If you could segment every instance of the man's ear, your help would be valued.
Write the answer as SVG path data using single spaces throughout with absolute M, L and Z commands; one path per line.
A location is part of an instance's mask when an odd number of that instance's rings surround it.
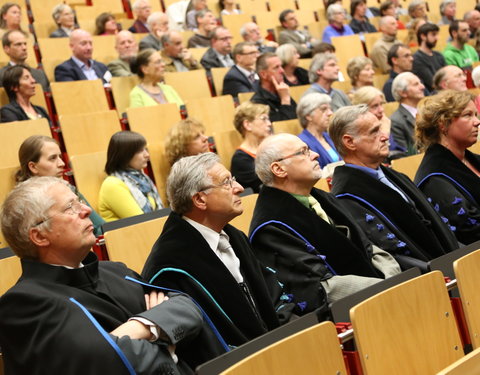
M 50 245 L 50 240 L 44 235 L 43 231 L 40 230 L 36 227 L 29 229 L 29 236 L 30 240 L 35 246 L 40 247 L 46 247 L 46 246 Z
M 341 140 L 344 146 L 347 150 L 355 150 L 356 148 L 355 142 L 354 141 L 354 137 L 348 134 L 344 134 L 342 137 L 342 140 Z
M 194 207 L 201 210 L 206 210 L 207 206 L 207 194 L 201 192 L 197 192 L 192 198 L 192 202 Z
M 284 165 L 279 162 L 273 162 L 270 167 L 272 172 L 276 177 L 283 178 L 287 177 L 288 174 L 285 168 L 284 169 Z

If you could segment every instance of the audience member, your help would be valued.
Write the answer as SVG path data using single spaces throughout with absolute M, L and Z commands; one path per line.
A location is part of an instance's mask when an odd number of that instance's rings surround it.
M 280 23 L 283 29 L 279 34 L 279 43 L 280 45 L 288 43 L 294 45 L 301 57 L 311 57 L 312 55 L 311 51 L 312 45 L 315 41 L 306 30 L 298 30 L 299 24 L 296 16 L 294 11 L 290 9 L 286 9 L 280 13 L 279 18 Z
M 133 33 L 149 33 L 150 31 L 147 22 L 147 20 L 151 13 L 151 6 L 148 0 L 136 0 L 132 5 L 132 10 L 135 18 L 135 22 L 133 24 L 128 30 Z
M 423 19 L 426 21 L 428 20 L 427 15 L 426 1 L 424 0 L 413 0 L 409 3 L 408 10 L 408 14 L 410 17 L 410 21 L 407 25 L 407 28 L 410 28 L 412 23 L 413 22 L 417 19 Z
M 260 78 L 260 84 L 256 92 L 251 99 L 252 102 L 262 104 L 268 105 L 270 109 L 270 119 L 272 122 L 292 119 L 296 118 L 296 103 L 290 95 L 289 87 L 284 81 L 284 72 L 282 67 L 280 58 L 275 54 L 270 52 L 266 52 L 257 59 L 256 70 Z
M 282 63 L 282 67 L 284 71 L 284 81 L 287 85 L 292 86 L 305 85 L 309 84 L 308 70 L 298 66 L 300 56 L 294 45 L 290 44 L 283 44 L 277 48 L 276 53 L 280 59 Z
M 470 69 L 472 67 L 473 63 L 479 61 L 479 57 L 474 47 L 468 44 L 470 33 L 469 25 L 465 22 L 456 20 L 449 25 L 449 33 L 452 40 L 445 48 L 443 54 L 447 65 L 455 65 L 462 69 L 466 68 Z
M 224 77 L 223 84 L 222 95 L 231 95 L 235 98 L 242 92 L 253 92 L 258 90 L 258 85 L 259 79 L 255 69 L 256 63 L 259 53 L 255 44 L 250 42 L 242 42 L 237 44 L 236 44 L 233 50 L 233 58 L 235 63 L 226 74 Z
M 8 67 L 3 74 L 3 85 L 11 103 L 0 108 L 0 122 L 6 122 L 32 120 L 42 118 L 46 118 L 50 123 L 50 119 L 47 112 L 43 107 L 37 106 L 31 103 L 31 98 L 36 94 L 35 80 L 32 75 L 30 67 L 20 64 Z
M 136 58 L 131 65 L 132 72 L 138 75 L 140 83 L 130 91 L 130 108 L 149 106 L 166 103 L 175 103 L 179 107 L 185 104 L 173 87 L 163 83 L 164 77 L 165 65 L 161 57 L 159 52 L 153 49 L 146 49 L 139 52 Z
M 336 56 L 331 53 L 324 53 L 315 55 L 310 66 L 309 75 L 312 86 L 303 95 L 307 95 L 315 92 L 324 93 L 330 96 L 332 100 L 331 107 L 334 112 L 339 108 L 346 105 L 350 105 L 350 101 L 345 93 L 332 87 L 333 83 L 338 80 L 340 70 Z
M 407 45 L 401 44 L 394 44 L 389 50 L 387 56 L 387 62 L 392 68 L 390 72 L 388 80 L 385 83 L 383 87 L 383 92 L 387 101 L 387 102 L 391 102 L 396 101 L 392 93 L 392 85 L 393 81 L 400 73 L 412 71 L 413 58 L 412 54 L 410 50 Z
M 165 154 L 170 165 L 172 165 L 182 157 L 195 155 L 209 151 L 209 147 L 208 138 L 205 134 L 205 128 L 201 122 L 191 117 L 182 120 L 171 127 L 165 139 Z
M 33 177 L 56 177 L 60 179 L 64 176 L 64 170 L 65 164 L 62 158 L 62 153 L 58 144 L 53 138 L 41 135 L 33 135 L 24 140 L 19 149 L 18 153 L 20 169 L 16 173 L 15 177 L 17 184 Z M 92 221 L 94 228 L 94 232 L 97 236 L 102 234 L 102 226 L 105 222 L 95 210 L 93 210 L 86 199 L 74 185 L 68 184 L 68 186 L 81 201 L 91 208 L 90 220 Z
M 438 23 L 438 25 L 450 25 L 456 18 L 456 0 L 443 0 L 440 4 L 440 11 L 441 19 Z
M 468 244 L 480 240 L 480 187 L 479 183 L 480 167 L 480 157 L 467 149 L 477 142 L 478 130 L 480 122 L 477 116 L 477 110 L 474 103 L 474 95 L 468 92 L 459 92 L 448 90 L 426 99 L 421 108 L 417 121 L 416 136 L 425 153 L 415 177 L 415 183 L 431 202 L 452 228 L 459 242 Z
M 379 9 L 380 17 L 391 16 L 395 18 L 396 18 L 397 24 L 397 29 L 400 30 L 404 30 L 407 28 L 406 27 L 402 21 L 398 19 L 398 16 L 396 12 L 397 8 L 394 2 L 395 1 L 388 0 L 381 3 Z M 402 10 L 404 10 L 402 8 L 398 8 Z
M 100 188 L 98 201 L 99 213 L 107 222 L 154 211 L 163 208 L 162 202 L 154 183 L 143 171 L 147 166 L 150 157 L 146 145 L 146 140 L 141 134 L 130 131 L 121 131 L 116 133 L 111 137 L 108 148 L 105 169 L 107 176 Z
M 169 23 L 168 18 L 166 14 L 162 12 L 155 12 L 151 13 L 147 20 L 147 24 L 150 31 L 149 35 L 142 38 L 139 44 L 139 49 L 141 50 L 149 48 L 152 48 L 156 50 L 161 50 L 162 46 L 160 40 L 162 35 L 169 30 Z
M 345 10 L 341 4 L 333 4 L 328 7 L 326 14 L 329 24 L 324 28 L 322 36 L 322 42 L 327 43 L 331 43 L 331 38 L 334 37 L 351 35 L 355 34 L 351 27 L 347 24 L 345 24 L 346 16 Z
M 50 38 L 54 38 L 69 37 L 76 26 L 74 13 L 71 7 L 66 4 L 62 3 L 55 6 L 52 11 L 52 16 L 58 28 L 52 32 L 49 36 Z
M 311 150 L 319 155 L 317 160 L 322 169 L 328 164 L 339 161 L 341 159 L 327 132 L 330 118 L 333 113 L 330 106 L 331 99 L 328 95 L 321 93 L 312 93 L 302 97 L 297 106 L 297 116 L 303 129 L 304 129 L 298 136 Z
M 345 161 L 345 165 L 335 168 L 333 179 L 332 191 L 372 243 L 389 252 L 404 269 L 419 265 L 425 271 L 428 261 L 458 248 L 458 244 L 454 235 L 432 206 L 407 176 L 381 165 L 389 155 L 388 134 L 383 132 L 381 122 L 371 113 L 366 105 L 358 105 L 343 108 L 336 112 L 331 121 L 329 132 L 334 143 Z
M 119 31 L 117 22 L 114 15 L 108 12 L 102 12 L 95 20 L 95 26 L 96 26 L 95 30 L 94 35 L 116 35 Z
M 478 29 L 480 28 L 480 13 L 479 11 L 474 9 L 465 13 L 463 20 L 468 23 L 470 31 L 470 38 L 474 38 Z
M 472 72 L 472 79 L 473 83 L 476 88 L 480 88 L 480 66 L 478 66 L 474 68 Z M 474 102 L 478 111 L 480 108 L 480 95 L 477 95 L 475 98 Z
M 234 120 L 234 125 L 236 129 L 242 137 L 243 141 L 237 149 L 234 154 L 231 161 L 231 173 L 244 188 L 252 188 L 255 193 L 259 192 L 261 182 L 255 172 L 255 160 L 258 147 L 263 140 L 272 133 L 273 129 L 269 116 L 269 107 L 262 104 L 257 104 L 247 101 L 236 108 Z
M 137 280 L 138 275 L 121 263 L 99 262 L 91 248 L 95 241 L 92 224 L 89 218 L 91 211 L 60 179 L 49 177 L 38 177 L 22 183 L 11 192 L 4 203 L 1 219 L 2 231 L 15 254 L 21 258 L 22 277 L 0 300 L 0 342 L 6 373 L 32 373 L 32 366 L 41 367 L 43 373 L 63 373 L 68 369 L 68 374 L 102 373 L 106 374 L 125 373 L 127 368 L 132 373 L 164 373 L 191 374 L 192 370 L 175 355 L 175 347 L 184 344 L 188 351 L 195 351 L 202 345 L 217 346 L 219 355 L 222 351 L 219 341 L 213 338 L 213 332 L 204 325 L 201 311 L 188 297 L 171 294 L 167 297 L 161 292 L 144 288 Z M 66 350 L 76 355 L 58 355 Z M 32 348 L 32 336 L 39 338 Z M 212 337 L 204 340 L 206 329 Z
M 27 36 L 22 30 L 10 30 L 3 35 L 2 40 L 3 49 L 5 53 L 10 59 L 7 65 L 6 65 L 0 69 L 0 85 L 3 85 L 3 74 L 8 67 L 18 64 L 27 65 L 26 61 L 28 57 L 27 40 Z M 44 91 L 50 91 L 50 83 L 45 73 L 39 69 L 30 68 L 31 74 L 37 83 L 41 84 Z
M 442 54 L 432 49 L 435 48 L 438 38 L 439 28 L 437 25 L 430 23 L 426 23 L 419 28 L 417 34 L 419 49 L 414 53 L 413 58 L 412 72 L 419 77 L 426 88 L 429 92 L 433 92 L 433 77 L 437 71 L 446 65 L 445 60 Z
M 186 27 L 186 17 L 185 17 L 189 4 L 189 0 L 181 0 L 168 4 L 166 7 L 165 13 L 167 14 L 169 21 L 169 25 L 170 29 L 178 31 L 185 31 Z
M 393 45 L 401 42 L 396 39 L 397 31 L 397 26 L 396 19 L 391 16 L 385 16 L 380 19 L 379 28 L 382 33 L 381 38 L 375 42 L 369 55 L 374 63 L 374 68 L 378 68 L 381 74 L 387 74 L 391 69 L 387 62 L 387 56 L 388 52 Z
M 216 67 L 232 67 L 234 63 L 231 53 L 232 51 L 232 36 L 229 30 L 220 26 L 212 30 L 210 34 L 210 47 L 202 57 L 200 62 L 205 69 L 209 70 Z
M 349 25 L 353 32 L 357 34 L 362 33 L 367 33 L 376 32 L 377 30 L 369 21 L 366 15 L 367 7 L 366 0 L 352 0 L 350 6 L 350 12 L 352 19 Z
M 85 30 L 77 29 L 71 33 L 69 45 L 72 51 L 72 56 L 70 59 L 55 67 L 55 81 L 67 81 L 90 80 L 102 79 L 103 84 L 108 84 L 110 81 L 112 76 L 107 67 L 102 63 L 92 59 L 93 49 L 93 43 L 91 34 Z
M 395 101 L 400 103 L 399 107 L 391 116 L 391 130 L 396 144 L 405 150 L 407 155 L 412 155 L 417 153 L 417 149 L 414 138 L 415 124 L 415 120 L 418 109 L 417 108 L 418 104 L 424 97 L 424 87 L 419 78 L 410 72 L 402 72 L 394 80 L 392 86 L 392 91 Z
M 257 256 L 264 265 L 273 269 L 277 277 L 284 285 L 284 289 L 303 314 L 321 307 L 327 296 L 329 304 L 379 281 L 383 278 L 400 272 L 399 266 L 389 254 L 371 244 L 352 219 L 330 194 L 314 188 L 321 175 L 321 170 L 317 160 L 318 154 L 310 150 L 304 142 L 294 135 L 284 133 L 269 137 L 262 142 L 257 153 L 256 172 L 264 184 L 258 196 L 250 228 L 250 240 Z
M 221 16 L 226 15 L 230 15 L 239 14 L 243 13 L 240 10 L 236 8 L 236 4 L 234 0 L 219 0 L 218 3 L 221 10 L 220 14 Z
M 192 54 L 183 44 L 182 34 L 177 31 L 168 31 L 162 35 L 161 40 L 163 48 L 161 52 L 161 56 L 165 65 L 165 72 L 181 72 L 199 69 L 201 64 L 194 58 Z
M 21 9 L 19 5 L 15 3 L 11 2 L 6 2 L 0 9 L 0 36 L 3 36 L 4 33 L 10 30 L 21 30 Z
M 349 60 L 347 66 L 347 73 L 349 77 L 351 82 L 352 88 L 348 94 L 350 100 L 356 91 L 360 88 L 366 86 L 372 86 L 375 73 L 372 60 L 364 56 L 357 56 Z
M 190 30 L 194 30 L 197 29 L 196 14 L 198 12 L 203 10 L 208 9 L 207 4 L 207 0 L 190 0 L 189 7 L 187 8 L 186 17 L 186 29 Z
M 260 53 L 269 52 L 275 52 L 275 50 L 278 46 L 277 42 L 263 39 L 262 34 L 259 27 L 256 23 L 252 22 L 248 22 L 243 25 L 240 30 L 240 33 L 245 42 L 250 42 L 255 43 Z
M 218 157 L 212 152 L 180 159 L 173 166 L 167 181 L 167 193 L 172 209 L 161 234 L 146 262 L 142 274 L 152 284 L 180 290 L 195 299 L 210 318 L 227 344 L 237 346 L 260 335 L 278 326 L 279 322 L 272 301 L 278 302 L 281 292 L 281 288 L 273 272 L 262 267 L 252 252 L 247 237 L 240 231 L 228 224 L 234 218 L 241 214 L 243 209 L 239 195 L 244 189 L 220 162 Z M 205 348 L 197 347 L 195 352 L 189 354 L 199 356 L 205 352 Z M 287 306 L 291 310 L 293 306 L 283 304 L 278 311 L 287 313 Z
M 131 76 L 132 74 L 130 66 L 131 62 L 135 60 L 138 52 L 138 45 L 132 33 L 126 30 L 122 30 L 116 35 L 115 42 L 115 49 L 118 53 L 118 59 L 114 60 L 107 64 L 108 69 L 114 77 L 127 76 Z
M 211 44 L 210 37 L 211 32 L 217 27 L 217 23 L 213 14 L 209 9 L 205 9 L 196 13 L 195 17 L 197 21 L 198 27 L 194 35 L 190 37 L 187 44 L 188 48 L 201 48 L 210 47 Z
M 432 80 L 435 91 L 448 90 L 463 91 L 467 91 L 466 80 L 466 75 L 464 71 L 456 66 L 452 65 L 447 65 L 436 72 Z
M 320 43 L 314 45 L 312 49 L 312 55 L 314 56 L 317 54 L 330 52 L 328 53 L 334 53 L 336 52 L 335 48 L 332 44 L 320 42 Z

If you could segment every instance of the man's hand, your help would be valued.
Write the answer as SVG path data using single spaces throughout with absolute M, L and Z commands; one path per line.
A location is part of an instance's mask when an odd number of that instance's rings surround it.
M 152 290 L 149 294 L 145 294 L 146 309 L 148 310 L 156 306 L 169 299 L 163 292 Z
M 283 82 L 278 83 L 276 79 L 272 76 L 271 80 L 280 99 L 282 105 L 290 105 L 291 103 L 291 99 L 289 91 L 289 87 L 286 83 L 282 81 Z

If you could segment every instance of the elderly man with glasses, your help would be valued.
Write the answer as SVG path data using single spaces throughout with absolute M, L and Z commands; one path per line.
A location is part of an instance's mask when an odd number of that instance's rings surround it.
M 220 162 L 218 156 L 212 153 L 205 153 L 199 155 L 182 158 L 174 164 L 167 181 L 167 196 L 173 211 L 166 222 L 162 232 L 145 264 L 142 274 L 152 284 L 166 286 L 186 293 L 196 300 L 208 315 L 228 345 L 238 346 L 278 326 L 280 320 L 288 318 L 287 313 L 293 308 L 293 304 L 285 304 L 286 296 L 280 300 L 282 292 L 274 273 L 262 267 L 253 254 L 246 236 L 228 223 L 243 212 L 242 202 L 240 196 L 244 189 Z M 277 302 L 279 318 L 271 301 Z M 202 352 L 205 348 L 198 348 L 198 353 Z
M 284 290 L 296 305 L 302 307 L 304 313 L 314 310 L 325 303 L 325 295 L 329 303 L 333 302 L 401 271 L 397 262 L 387 253 L 371 244 L 354 221 L 339 205 L 336 199 L 328 193 L 314 188 L 322 174 L 318 161 L 318 154 L 310 150 L 300 138 L 289 134 L 279 134 L 266 138 L 260 145 L 255 162 L 257 174 L 264 184 L 259 194 L 250 229 L 250 240 L 257 256 L 263 264 L 275 270 L 277 277 L 284 285 Z

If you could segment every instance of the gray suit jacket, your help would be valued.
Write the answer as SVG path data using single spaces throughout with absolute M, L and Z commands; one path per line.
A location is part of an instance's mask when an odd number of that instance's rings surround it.
M 148 48 L 152 48 L 156 50 L 160 50 L 164 48 L 163 47 L 159 39 L 155 38 L 152 34 L 150 34 L 140 40 L 139 46 L 139 50 L 142 50 Z
M 279 45 L 290 43 L 288 44 L 293 44 L 296 48 L 301 57 L 311 57 L 311 49 L 301 45 L 309 41 L 310 41 L 311 37 L 307 31 L 303 30 L 297 30 L 307 38 L 303 42 L 301 38 L 296 31 L 290 30 L 282 30 L 279 35 Z
M 131 71 L 129 63 L 125 61 L 120 59 L 116 59 L 107 64 L 108 69 L 114 77 L 129 76 L 134 75 Z
M 397 144 L 402 147 L 406 150 L 408 155 L 412 155 L 417 154 L 417 149 L 415 145 L 414 135 L 415 129 L 415 120 L 411 113 L 407 109 L 401 105 L 399 105 L 399 108 L 392 114 L 391 119 L 391 131 L 394 139 Z
M 43 71 L 43 70 L 31 68 L 31 73 L 36 82 L 40 84 L 45 92 L 49 92 L 50 90 L 50 83 L 46 75 Z M 0 87 L 3 87 L 3 76 L 8 67 L 10 67 L 10 64 L 7 64 L 7 65 L 1 68 L 0 71 Z
M 200 62 L 203 67 L 208 70 L 212 68 L 219 67 L 224 67 L 224 66 L 213 49 L 213 48 L 210 47 L 205 53 L 202 57 Z

